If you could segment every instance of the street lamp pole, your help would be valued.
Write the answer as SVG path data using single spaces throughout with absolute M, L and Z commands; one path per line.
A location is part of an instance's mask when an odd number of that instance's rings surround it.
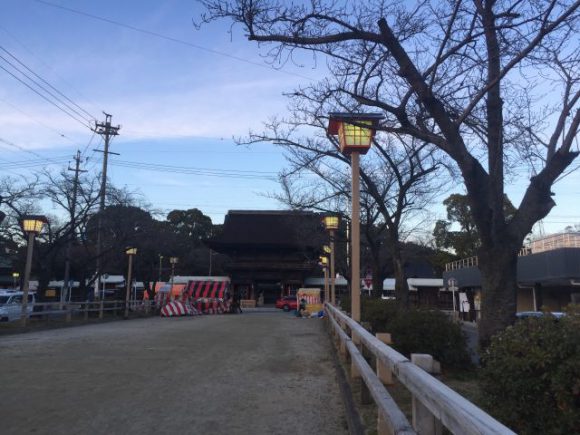
M 175 277 L 175 266 L 178 262 L 178 257 L 170 257 L 171 271 L 171 285 L 170 290 L 168 296 L 168 301 L 171 301 L 173 297 L 174 275 Z
M 351 155 L 352 180 L 351 182 L 352 192 L 351 196 L 352 200 L 352 209 L 351 222 L 352 227 L 351 242 L 352 240 L 351 249 L 352 260 L 351 273 L 351 287 L 352 291 L 351 300 L 352 316 L 353 320 L 360 322 L 360 285 L 361 281 L 360 276 L 360 189 L 359 152 L 353 151 Z
M 17 288 L 17 283 L 20 277 L 20 274 L 18 272 L 14 272 L 12 273 L 13 281 L 13 287 L 15 291 Z
M 335 278 L 335 244 L 334 237 L 335 231 L 330 229 L 330 274 L 331 296 L 331 303 L 336 306 L 336 299 Z
M 324 275 L 324 287 L 325 291 L 324 295 L 325 297 L 325 301 L 328 302 L 330 298 L 330 292 L 328 276 L 328 258 L 325 256 L 321 256 L 320 259 L 320 263 L 323 269 Z
M 335 278 L 335 252 L 334 235 L 339 226 L 339 216 L 325 216 L 323 220 L 326 228 L 329 232 L 330 244 L 330 281 L 331 291 L 330 289 L 331 296 L 330 300 L 333 305 L 337 304 L 336 303 Z
M 26 328 L 28 316 L 28 300 L 30 276 L 31 271 L 34 241 L 35 237 L 42 229 L 45 223 L 47 223 L 46 217 L 38 215 L 30 215 L 28 216 L 24 216 L 21 223 L 23 231 L 28 234 L 27 256 L 23 286 L 23 294 L 21 308 L 21 326 Z
M 158 282 L 161 282 L 162 276 L 162 265 L 163 255 L 159 254 L 159 269 L 158 278 Z
M 330 113 L 329 125 L 327 130 L 329 135 L 338 135 L 340 149 L 343 154 L 350 155 L 351 161 L 352 180 L 351 184 L 352 190 L 351 199 L 352 203 L 351 230 L 351 316 L 353 320 L 360 322 L 360 247 L 360 171 L 359 166 L 360 154 L 365 154 L 370 148 L 377 124 L 382 119 L 384 115 L 374 113 L 366 114 L 338 113 Z
M 129 314 L 129 308 L 130 294 L 132 275 L 132 261 L 133 257 L 137 252 L 137 248 L 129 248 L 125 251 L 128 256 L 128 273 L 126 291 L 125 309 L 124 318 L 128 320 Z

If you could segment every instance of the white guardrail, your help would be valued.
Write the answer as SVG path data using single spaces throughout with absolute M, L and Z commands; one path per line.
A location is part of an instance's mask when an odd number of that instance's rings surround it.
M 515 433 L 482 410 L 370 333 L 359 324 L 330 304 L 325 304 L 329 319 L 332 334 L 337 340 L 340 352 L 344 357 L 350 357 L 352 379 L 361 379 L 361 400 L 368 401 L 369 393 L 378 407 L 377 434 L 442 434 L 442 425 L 455 435 L 512 434 Z M 413 407 L 412 426 L 397 405 L 384 384 L 392 383 L 392 375 L 412 393 Z M 371 353 L 375 358 L 376 369 L 370 367 L 363 355 Z

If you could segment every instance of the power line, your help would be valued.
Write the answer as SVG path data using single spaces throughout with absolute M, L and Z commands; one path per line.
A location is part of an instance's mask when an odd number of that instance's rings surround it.
M 72 142 L 74 142 L 74 141 L 63 133 L 35 118 L 21 109 L 19 107 L 8 101 L 0 98 L 0 102 L 1 101 L 35 122 L 40 125 L 52 131 L 58 135 L 58 136 L 68 140 Z
M 3 138 L 0 137 L 0 142 L 15 148 L 26 153 L 33 155 L 39 158 L 52 163 L 58 164 L 59 162 L 50 158 L 48 158 L 37 153 L 33 151 L 28 150 L 23 147 Z
M 59 78 L 59 80 L 65 84 L 74 91 L 77 95 L 81 97 L 95 108 L 98 106 L 92 101 L 84 94 L 77 88 L 59 74 L 51 65 L 44 61 L 41 57 L 36 54 L 25 44 L 6 28 L 0 24 L 0 29 L 3 31 L 27 52 L 31 56 L 35 58 L 47 69 L 51 70 L 54 75 Z
M 61 110 L 78 121 L 79 118 L 90 124 L 94 119 L 85 115 L 77 110 L 68 103 L 49 90 L 17 66 L 0 54 L 0 58 L 13 69 L 30 81 L 34 85 L 45 93 L 43 95 L 37 90 L 13 73 L 2 67 L 6 72 L 33 91 L 42 96 L 48 101 L 57 106 Z M 46 94 L 52 98 L 50 100 L 46 95 Z M 71 114 L 77 115 L 75 117 Z M 3 49 L 1 45 L 0 49 Z
M 82 112 L 88 116 L 87 120 L 91 121 L 96 118 L 88 112 L 83 108 L 76 103 L 71 99 L 60 91 L 46 80 L 35 72 L 21 61 L 12 53 L 2 46 L 0 46 L 0 50 L 4 51 L 6 53 L 17 62 L 33 75 L 44 83 L 67 101 L 77 108 Z M 58 97 L 54 97 L 61 101 Z M 0 57 L 5 60 L 1 55 Z M 67 103 L 68 108 L 70 106 Z M 75 111 L 75 113 L 81 114 Z M 63 104 L 66 104 L 64 101 Z
M 0 69 L 4 70 L 6 72 L 38 95 L 49 103 L 54 106 L 85 127 L 91 128 L 90 124 L 85 124 L 86 120 L 81 120 L 77 118 L 44 95 L 24 81 L 7 69 L 4 66 L 0 65 Z
M 30 168 L 40 166 L 46 166 L 47 159 L 42 159 L 19 161 L 8 161 L 4 159 L 3 160 L 8 163 L 0 163 L 0 168 L 4 169 L 19 169 Z M 55 160 L 49 161 L 54 164 L 58 164 L 65 163 L 69 158 L 62 158 Z
M 150 171 L 181 174 L 210 176 L 224 178 L 255 179 L 261 179 L 273 181 L 277 181 L 276 176 L 265 174 L 278 174 L 275 172 L 254 171 L 201 168 L 184 167 L 146 163 L 126 161 L 116 161 L 111 163 L 111 165 L 135 169 L 150 170 Z
M 56 4 L 43 0 L 34 0 L 35 2 L 83 16 L 96 20 L 104 22 L 128 29 L 137 32 L 169 41 L 221 56 L 229 58 L 248 64 L 269 70 L 313 81 L 314 79 L 310 77 L 297 73 L 290 72 L 285 70 L 272 68 L 262 63 L 252 61 L 223 52 L 198 45 L 180 39 L 137 27 L 107 18 L 99 16 L 75 9 Z

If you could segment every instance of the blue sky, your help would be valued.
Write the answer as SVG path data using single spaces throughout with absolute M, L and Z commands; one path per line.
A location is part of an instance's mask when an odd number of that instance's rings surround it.
M 228 209 L 277 209 L 281 205 L 263 195 L 279 188 L 271 179 L 285 164 L 280 150 L 267 143 L 248 148 L 235 146 L 231 138 L 245 135 L 250 129 L 260 130 L 262 122 L 277 114 L 284 115 L 287 101 L 282 93 L 321 77 L 323 71 L 312 68 L 311 61 L 301 68 L 289 63 L 280 72 L 265 65 L 257 44 L 248 42 L 238 30 L 230 36 L 228 22 L 206 25 L 199 31 L 194 28 L 191 19 L 198 19 L 201 9 L 195 0 L 131 1 L 49 0 L 56 4 L 184 41 L 180 44 L 50 6 L 36 0 L 0 0 L 0 45 L 99 120 L 103 120 L 102 110 L 113 115 L 113 123 L 122 125 L 119 136 L 112 143 L 111 150 L 122 155 L 111 157 L 109 176 L 113 184 L 140 191 L 151 205 L 165 211 L 197 207 L 219 224 Z M 85 168 L 99 172 L 101 155 L 92 151 L 99 144 L 88 128 L 56 109 L 0 69 L 0 164 L 41 157 L 55 161 L 62 166 L 80 148 L 89 158 Z M 577 198 L 580 194 L 580 176 L 576 173 L 566 178 L 555 187 L 557 206 L 544 222 L 546 231 L 553 232 L 580 221 Z M 255 172 L 260 178 L 222 177 L 128 168 L 114 163 L 132 162 L 206 169 Z M 507 189 L 516 204 L 522 193 L 525 180 Z M 444 218 L 442 207 L 436 207 L 433 217 Z M 24 173 L 32 168 L 27 168 L 1 174 Z
M 272 115 L 284 113 L 286 101 L 282 93 L 305 81 L 303 69 L 293 66 L 277 71 L 265 65 L 256 46 L 238 35 L 230 37 L 226 23 L 206 26 L 200 32 L 193 27 L 192 20 L 199 17 L 200 9 L 196 2 L 190 0 L 125 2 L 105 1 L 73 1 L 55 0 L 54 3 L 168 36 L 205 48 L 205 50 L 155 37 L 30 0 L 2 0 L 2 14 L 0 18 L 0 45 L 99 120 L 104 118 L 102 111 L 113 114 L 113 124 L 121 124 L 120 134 L 112 143 L 111 150 L 122 155 L 112 156 L 108 173 L 113 184 L 140 190 L 153 207 L 165 210 L 198 207 L 219 224 L 228 209 L 269 209 L 281 207 L 275 201 L 264 197 L 265 193 L 277 190 L 278 186 L 272 179 L 285 164 L 281 151 L 272 145 L 259 144 L 251 148 L 235 146 L 232 139 L 257 128 Z M 4 160 L 15 161 L 38 158 L 25 149 L 47 158 L 58 159 L 73 155 L 78 148 L 89 157 L 88 169 L 99 171 L 101 155 L 91 152 L 99 144 L 97 138 L 87 147 L 92 135 L 89 129 L 52 106 L 5 72 L 0 70 L 0 138 L 13 144 L 0 143 Z M 115 161 L 144 163 L 210 169 L 255 172 L 262 178 L 253 179 L 182 174 L 115 166 Z M 207 50 L 218 50 L 222 55 Z

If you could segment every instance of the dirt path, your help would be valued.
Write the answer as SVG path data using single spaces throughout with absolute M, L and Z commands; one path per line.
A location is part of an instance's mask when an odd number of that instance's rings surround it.
M 198 434 L 347 434 L 344 412 L 332 363 L 328 339 L 320 319 L 298 319 L 284 313 L 254 313 L 238 315 L 168 319 L 154 318 L 126 321 L 0 337 L 0 425 L 2 434 L 160 434 L 167 433 Z

